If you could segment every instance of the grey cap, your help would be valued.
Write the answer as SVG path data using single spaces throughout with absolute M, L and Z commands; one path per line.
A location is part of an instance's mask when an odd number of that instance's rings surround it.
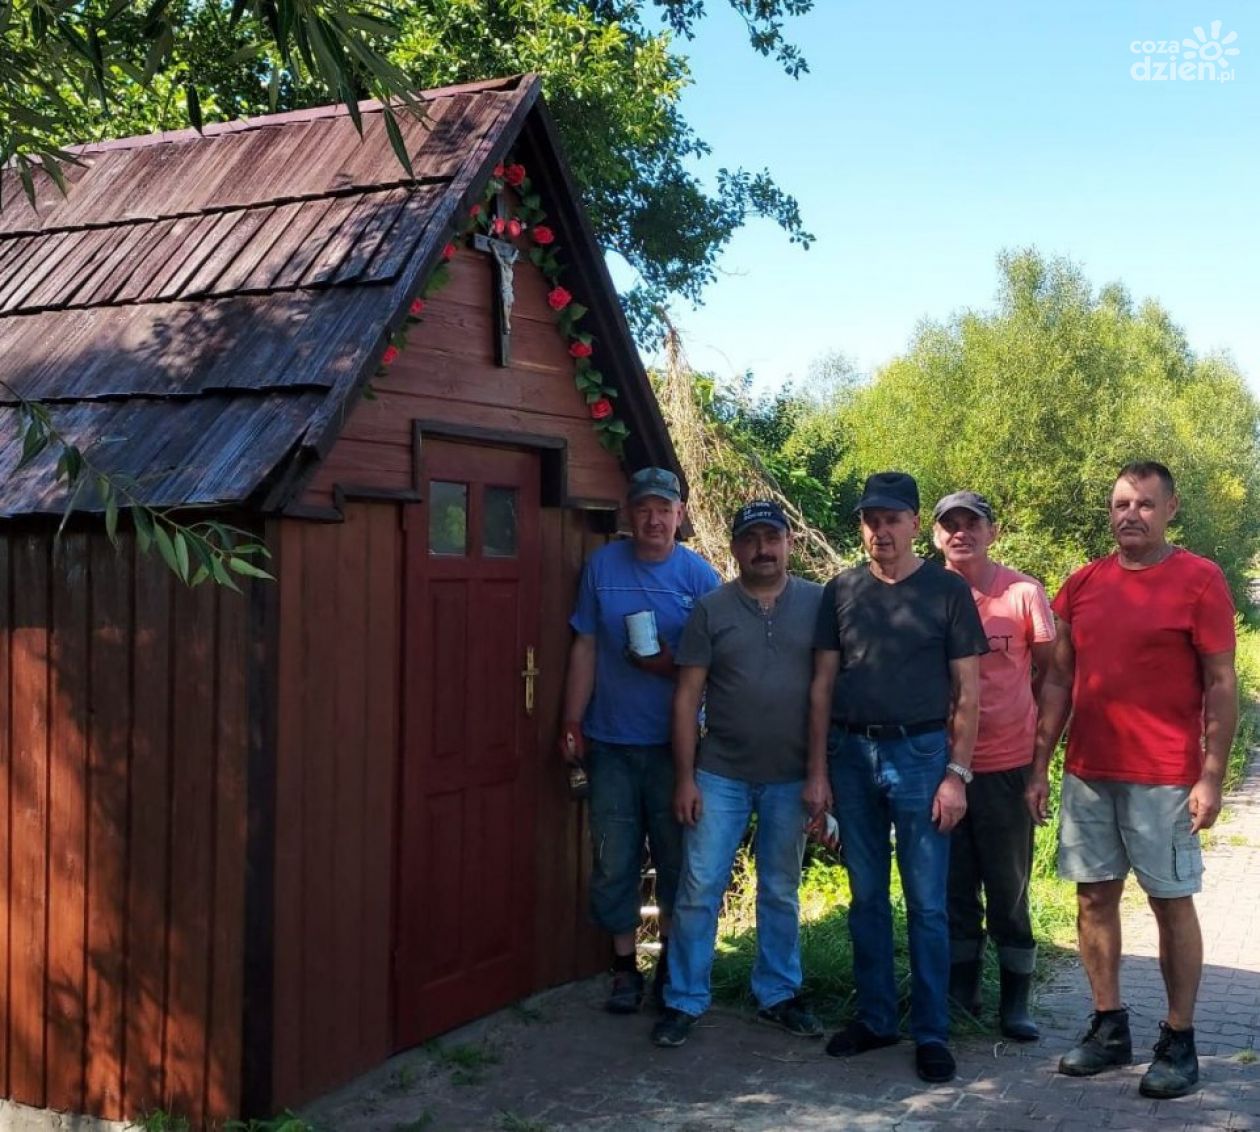
M 866 480 L 862 496 L 854 508 L 855 513 L 870 509 L 907 510 L 917 513 L 920 505 L 917 483 L 910 474 L 894 471 L 873 474 Z
M 937 521 L 950 510 L 959 509 L 970 511 L 991 523 L 995 521 L 992 506 L 985 497 L 976 492 L 964 490 L 946 495 L 937 502 L 933 510 L 933 520 Z
M 630 477 L 627 493 L 627 500 L 631 503 L 648 496 L 656 496 L 671 502 L 681 502 L 681 488 L 679 478 L 670 470 L 657 467 L 649 467 L 638 470 Z

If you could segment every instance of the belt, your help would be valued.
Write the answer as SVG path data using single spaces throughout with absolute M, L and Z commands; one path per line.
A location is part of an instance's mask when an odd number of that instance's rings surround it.
M 942 730 L 947 726 L 944 720 L 933 720 L 906 724 L 870 724 L 844 723 L 839 726 L 848 733 L 861 735 L 868 739 L 874 740 L 904 738 Z

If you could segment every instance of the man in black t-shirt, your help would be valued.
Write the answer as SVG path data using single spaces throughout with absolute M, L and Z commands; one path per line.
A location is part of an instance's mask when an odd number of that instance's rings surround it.
M 818 621 L 811 692 L 807 804 L 815 817 L 834 804 L 852 891 L 849 919 L 858 1010 L 855 1018 L 828 1042 L 827 1053 L 844 1058 L 897 1042 L 898 1019 L 889 887 L 892 828 L 907 911 L 911 975 L 911 1028 L 919 1077 L 935 1084 L 953 1079 L 956 1065 L 948 1047 L 949 936 L 946 898 L 950 831 L 964 814 L 979 708 L 979 656 L 987 651 L 987 640 L 967 583 L 938 564 L 918 558 L 912 545 L 920 527 L 918 486 L 908 474 L 887 471 L 870 477 L 857 507 L 869 563 L 843 572 L 825 586 Z

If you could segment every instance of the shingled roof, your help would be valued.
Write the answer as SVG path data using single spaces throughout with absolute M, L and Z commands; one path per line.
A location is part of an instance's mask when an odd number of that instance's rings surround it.
M 351 404 L 466 208 L 528 123 L 531 146 L 546 148 L 554 221 L 565 237 L 603 339 L 620 343 L 622 410 L 639 436 L 632 442 L 639 461 L 673 463 L 673 455 L 594 239 L 576 203 L 534 76 L 422 93 L 426 118 L 399 117 L 415 177 L 407 177 L 389 143 L 379 103 L 362 103 L 362 139 L 344 107 L 328 107 L 222 125 L 82 146 L 65 196 L 43 178 L 32 209 L 12 171 L 3 172 L 0 219 L 0 377 L 9 388 L 0 388 L 0 515 L 55 513 L 65 505 L 50 452 L 16 472 L 21 449 L 15 393 L 48 406 L 57 425 L 107 471 L 136 479 L 143 501 L 156 506 L 231 504 L 283 506 L 331 445 Z

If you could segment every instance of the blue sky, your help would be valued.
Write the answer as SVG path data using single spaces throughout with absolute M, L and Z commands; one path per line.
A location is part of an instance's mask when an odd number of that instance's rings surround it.
M 770 222 L 755 222 L 735 236 L 701 310 L 679 302 L 674 312 L 693 365 L 729 378 L 753 370 L 760 391 L 804 375 L 812 359 L 837 350 L 869 373 L 904 349 L 920 320 L 993 304 L 999 250 L 1027 246 L 1075 260 L 1096 286 L 1118 279 L 1137 298 L 1159 299 L 1199 353 L 1227 348 L 1260 394 L 1260 212 L 1260 4 L 1224 2 L 885 3 L 817 0 L 815 12 L 788 25 L 812 70 L 795 82 L 747 48 L 742 27 L 720 0 L 709 0 L 710 15 L 687 51 L 696 83 L 683 100 L 686 117 L 715 151 L 704 177 L 723 165 L 770 169 L 782 187 L 797 196 L 816 245 L 802 253 Z M 1217 19 L 1221 41 L 1233 31 L 1232 81 L 1177 80 L 1135 79 L 1130 72 L 1171 58 L 1160 49 L 1203 28 L 1208 38 Z

